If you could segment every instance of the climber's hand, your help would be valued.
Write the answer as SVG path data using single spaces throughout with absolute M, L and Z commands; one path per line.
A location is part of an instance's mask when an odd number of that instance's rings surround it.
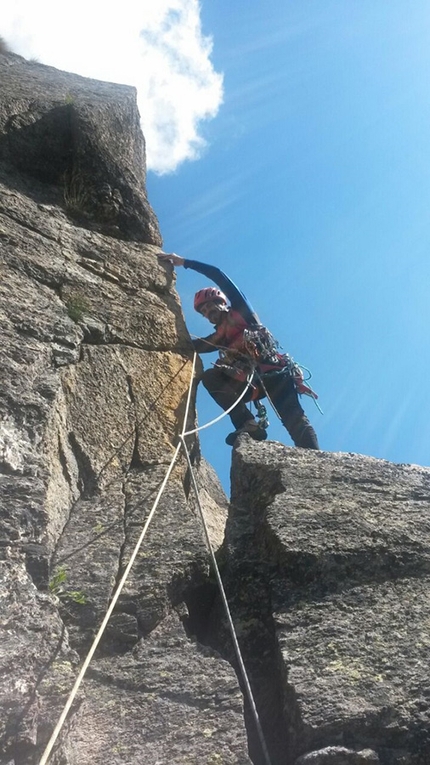
M 165 253 L 158 255 L 158 257 L 161 262 L 170 262 L 175 266 L 182 266 L 184 263 L 184 258 L 183 258 L 179 256 L 174 253 Z

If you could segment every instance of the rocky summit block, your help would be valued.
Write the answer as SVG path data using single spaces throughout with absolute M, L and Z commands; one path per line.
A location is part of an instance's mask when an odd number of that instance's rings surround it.
M 128 86 L 97 81 L 64 72 L 12 54 L 3 55 L 0 49 L 0 162 L 12 185 L 17 185 L 26 179 L 30 190 L 32 178 L 45 183 L 45 201 L 59 201 L 70 216 L 98 230 L 119 238 L 160 245 L 161 237 L 156 217 L 147 199 L 146 188 L 145 144 L 141 129 L 135 89 Z
M 385 765 L 428 765 L 430 761 L 430 598 L 430 469 L 411 465 L 398 465 L 356 454 L 336 454 L 288 448 L 276 443 L 257 444 L 244 435 L 234 451 L 232 473 L 232 505 L 226 530 L 226 577 L 234 614 L 259 701 L 259 706 L 275 763 L 293 763 L 299 755 L 301 763 L 359 763 L 379 761 Z

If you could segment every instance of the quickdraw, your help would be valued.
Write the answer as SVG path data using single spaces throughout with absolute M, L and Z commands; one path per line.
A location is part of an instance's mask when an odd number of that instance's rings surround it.
M 254 404 L 257 411 L 258 424 L 261 429 L 267 430 L 270 424 L 268 419 L 266 407 L 262 404 L 260 400 L 254 400 Z
M 292 359 L 290 359 L 291 364 L 290 367 L 290 374 L 292 375 L 296 389 L 299 395 L 308 395 L 316 401 L 318 399 L 318 395 L 316 393 L 310 386 L 306 385 L 305 380 L 304 374 L 302 368 Z

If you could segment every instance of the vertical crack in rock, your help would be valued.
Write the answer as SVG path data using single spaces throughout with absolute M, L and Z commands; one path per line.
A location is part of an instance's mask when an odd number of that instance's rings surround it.
M 126 374 L 126 379 L 128 390 L 129 399 L 133 406 L 134 410 L 134 441 L 132 457 L 129 469 L 134 468 L 138 468 L 141 464 L 139 444 L 139 425 L 137 412 L 136 401 L 133 389 L 132 380 L 131 376 L 128 374 Z
M 221 573 L 241 651 L 251 686 L 266 744 L 268 748 L 272 765 L 292 765 L 290 738 L 294 718 L 299 716 L 297 706 L 292 707 L 294 692 L 287 696 L 283 679 L 283 670 L 279 649 L 275 637 L 275 628 L 271 612 L 270 573 L 260 566 L 236 566 L 232 569 L 226 569 L 225 554 L 221 551 L 220 556 Z M 194 592 L 187 600 L 190 615 L 186 623 L 189 630 L 201 642 L 219 653 L 234 669 L 243 694 L 246 726 L 248 738 L 249 755 L 254 765 L 266 765 L 266 760 L 262 750 L 254 716 L 249 706 L 242 676 L 237 662 L 229 629 L 215 583 L 209 581 Z
M 65 579 L 60 591 L 61 612 L 70 634 L 73 647 L 81 653 L 87 651 L 108 607 L 116 581 L 124 535 L 123 531 L 124 499 L 121 482 L 114 482 L 111 487 L 110 495 L 78 500 L 74 507 L 56 550 L 56 562 L 57 570 L 64 571 Z
M 116 655 L 125 653 L 133 648 L 139 637 L 136 616 L 132 609 L 128 610 L 119 602 L 116 606 L 112 614 L 106 627 L 105 633 L 101 642 L 101 650 L 103 654 Z M 119 546 L 118 551 L 117 567 L 115 576 L 112 581 L 112 587 L 109 599 L 109 604 L 121 581 L 125 568 L 129 561 L 125 559 L 127 547 L 127 494 L 126 485 L 127 477 L 125 477 L 121 485 L 121 491 L 123 498 L 121 525 L 122 531 L 122 541 Z
M 69 443 L 72 449 L 78 468 L 79 474 L 78 487 L 82 499 L 89 499 L 99 492 L 97 477 L 92 467 L 91 461 L 79 442 L 74 432 L 69 432 L 68 437 Z
M 275 636 L 274 622 L 270 610 L 270 590 L 265 579 L 265 574 L 256 582 L 255 569 L 247 573 L 242 570 L 235 570 L 235 581 L 239 577 L 244 586 L 242 591 L 227 581 L 227 587 L 230 594 L 229 602 L 246 668 L 250 681 L 265 739 L 270 755 L 272 765 L 292 765 L 295 759 L 291 755 L 291 734 L 301 728 L 300 713 L 295 700 L 294 689 L 285 683 L 283 666 Z M 223 657 L 233 668 L 243 695 L 244 711 L 244 720 L 247 732 L 249 756 L 254 765 L 266 765 L 266 759 L 263 753 L 253 714 L 249 706 L 242 676 L 237 663 L 230 634 L 219 599 L 219 591 L 213 578 L 209 576 L 206 581 L 190 588 L 184 596 L 188 612 L 181 616 L 187 635 Z M 254 602 L 254 610 L 249 604 Z
M 263 540 L 266 512 L 274 498 L 285 489 L 280 469 L 275 463 L 262 466 L 253 464 L 253 471 L 242 470 L 236 453 L 233 468 L 232 498 L 222 558 L 225 586 L 239 643 L 250 682 L 264 736 L 273 765 L 292 765 L 293 761 L 291 745 L 292 719 L 297 717 L 297 708 L 291 709 L 292 696 L 286 704 L 282 665 L 272 612 L 272 600 L 271 581 L 274 573 L 269 558 L 260 552 Z M 255 765 L 265 765 L 265 760 L 253 715 L 246 701 L 245 713 L 250 755 Z M 227 652 L 236 667 L 236 660 L 232 653 L 231 640 L 224 625 L 222 631 L 224 647 L 229 645 Z M 238 673 L 238 678 L 241 685 L 243 681 Z M 215 613 L 221 608 L 218 604 Z
M 123 539 L 119 549 L 118 565 L 111 596 L 115 593 L 130 559 L 126 557 L 129 553 L 128 544 L 128 526 L 130 519 L 130 513 L 127 498 L 127 482 L 131 472 L 142 466 L 139 454 L 139 436 L 137 406 L 131 375 L 127 373 L 127 369 L 120 356 L 121 366 L 124 370 L 128 397 L 133 408 L 133 443 L 131 459 L 125 471 L 121 487 L 123 498 L 123 510 L 122 521 Z M 103 648 L 109 652 L 120 653 L 130 650 L 139 638 L 138 624 L 136 616 L 136 607 L 129 604 L 125 605 L 119 601 L 110 619 L 103 642 Z

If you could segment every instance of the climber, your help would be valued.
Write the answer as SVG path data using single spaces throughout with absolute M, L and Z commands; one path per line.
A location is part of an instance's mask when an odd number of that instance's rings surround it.
M 204 338 L 199 338 L 193 341 L 195 352 L 203 353 L 219 350 L 220 356 L 213 368 L 204 371 L 201 380 L 213 399 L 225 410 L 233 406 L 248 381 L 253 381 L 245 396 L 231 411 L 230 417 L 235 429 L 225 440 L 231 446 L 239 434 L 247 433 L 255 440 L 266 440 L 267 430 L 258 423 L 246 405 L 248 401 L 264 398 L 266 394 L 297 447 L 319 449 L 316 434 L 299 402 L 297 391 L 315 395 L 305 384 L 298 368 L 286 354 L 276 352 L 276 342 L 262 325 L 245 297 L 229 277 L 216 267 L 183 258 L 173 253 L 158 256 L 160 261 L 192 269 L 210 278 L 218 287 L 206 287 L 197 292 L 194 299 L 194 308 L 214 325 L 214 332 Z

